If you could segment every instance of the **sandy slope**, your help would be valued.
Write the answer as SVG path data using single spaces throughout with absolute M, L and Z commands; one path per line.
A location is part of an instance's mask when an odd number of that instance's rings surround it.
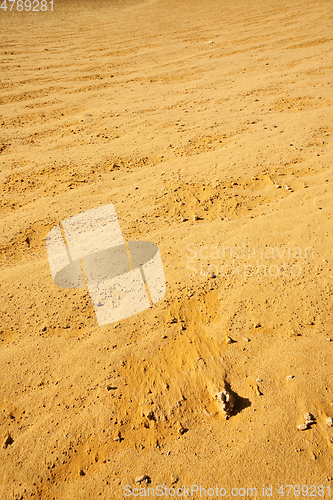
M 122 499 L 125 485 L 136 487 L 137 476 L 150 476 L 150 486 L 180 487 L 195 484 L 208 488 L 256 487 L 260 498 L 263 485 L 276 489 L 283 484 L 324 485 L 326 498 L 333 473 L 333 429 L 326 424 L 327 416 L 333 416 L 332 353 L 332 143 L 332 4 L 328 1 L 200 1 L 61 4 L 55 0 L 55 13 L 0 13 L 1 40 L 0 137 L 1 172 L 0 271 L 1 394 L 0 405 L 0 499 Z M 157 242 L 163 259 L 168 293 L 156 307 L 117 323 L 98 328 L 87 290 L 64 290 L 53 285 L 44 242 L 50 228 L 72 215 L 108 203 L 114 204 L 125 239 Z M 235 414 L 226 421 L 213 396 L 225 388 L 236 396 Z M 316 419 L 307 431 L 298 431 L 307 411 Z

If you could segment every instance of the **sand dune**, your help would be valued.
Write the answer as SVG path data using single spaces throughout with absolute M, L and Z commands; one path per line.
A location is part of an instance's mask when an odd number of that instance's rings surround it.
M 0 257 L 1 460 L 0 499 L 126 499 L 126 488 L 175 488 L 194 485 L 215 489 L 256 488 L 258 498 L 271 484 L 274 498 L 280 485 L 315 485 L 315 496 L 328 495 L 333 475 L 333 430 L 327 417 L 333 417 L 332 357 L 332 131 L 332 13 L 330 1 L 194 1 L 90 2 L 65 4 L 54 0 L 54 12 L 1 11 L 0 146 Z M 53 284 L 46 251 L 46 235 L 54 226 L 73 215 L 112 202 L 125 239 L 156 242 L 163 261 L 167 293 L 152 309 L 99 328 L 87 289 L 64 289 Z M 226 413 L 219 397 L 224 390 L 235 400 L 230 416 Z M 308 412 L 314 417 L 305 430 L 298 430 Z

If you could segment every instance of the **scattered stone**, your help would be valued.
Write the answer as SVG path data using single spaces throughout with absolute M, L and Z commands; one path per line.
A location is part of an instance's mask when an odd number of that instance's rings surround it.
M 276 187 L 276 189 L 280 189 L 282 186 L 278 184 L 274 187 Z
M 232 344 L 234 342 L 233 339 L 231 339 L 228 335 L 226 338 L 226 343 L 228 344 Z
M 186 429 L 181 425 L 183 424 L 179 424 L 178 432 L 181 436 L 182 435 L 188 430 Z
M 250 339 L 247 337 L 243 337 L 244 341 L 249 342 L 250 342 Z
M 3 448 L 6 448 L 14 442 L 14 441 L 10 434 L 8 432 L 7 434 L 4 441 Z
M 81 476 L 85 476 L 85 472 L 81 469 L 80 468 L 79 475 Z
M 216 415 L 216 413 L 209 413 L 204 407 L 203 412 L 204 414 L 209 417 L 212 417 Z
M 225 390 L 223 391 L 217 395 L 218 402 L 222 409 L 222 411 L 226 419 L 229 419 L 232 414 L 233 414 L 234 408 L 234 396 L 229 392 Z
M 290 186 L 286 185 L 285 188 L 287 190 L 292 190 L 292 188 Z
M 41 330 L 43 332 L 45 332 L 47 329 L 46 325 L 45 327 L 44 325 Z
M 326 422 L 326 423 L 329 427 L 333 427 L 333 418 L 331 417 L 327 417 Z
M 259 379 L 256 379 L 257 384 L 258 383 L 263 382 L 263 379 L 261 378 L 257 378 Z
M 260 326 L 262 325 L 258 322 L 259 323 L 254 323 L 253 327 L 256 328 L 262 327 Z
M 105 385 L 106 390 L 110 391 L 111 390 L 116 390 L 117 388 L 116 386 L 112 386 L 108 384 Z
M 143 482 L 147 483 L 148 485 L 151 481 L 150 477 L 146 475 L 143 475 L 138 477 L 135 480 L 135 481 L 137 484 L 141 484 Z
M 255 387 L 256 394 L 259 396 L 262 396 L 263 394 L 257 384 Z
M 295 376 L 293 375 L 289 375 L 285 378 L 289 381 L 295 378 Z
M 195 221 L 199 219 L 198 215 L 196 214 L 193 215 L 193 220 L 195 220 Z
M 185 222 L 186 220 L 186 218 L 182 217 L 181 216 L 181 220 L 180 218 L 181 222 Z
M 120 432 L 118 431 L 113 439 L 113 441 L 117 442 L 117 441 L 121 442 L 122 439 L 121 436 Z
M 314 420 L 314 418 L 312 414 L 308 412 L 307 411 L 304 415 L 304 419 L 307 421 L 308 420 Z
M 307 424 L 301 424 L 297 426 L 297 429 L 301 431 L 307 430 L 308 428 Z

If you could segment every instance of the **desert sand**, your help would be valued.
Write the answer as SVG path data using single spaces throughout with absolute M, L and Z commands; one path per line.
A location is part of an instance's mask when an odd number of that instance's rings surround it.
M 160 484 L 168 494 L 196 485 L 206 489 L 211 497 L 263 497 L 263 486 L 272 498 L 282 498 L 280 486 L 294 484 L 288 496 L 333 496 L 333 427 L 329 425 L 333 412 L 332 349 L 333 344 L 332 193 L 333 170 L 332 163 L 332 3 L 327 0 L 267 0 L 147 1 L 71 3 L 54 0 L 54 12 L 1 11 L 0 170 L 0 353 L 1 387 L 0 410 L 0 499 L 129 499 L 129 493 L 151 496 Z M 125 239 L 157 243 L 164 267 L 167 293 L 155 306 L 133 316 L 99 327 L 87 289 L 64 289 L 53 284 L 46 248 L 46 236 L 50 229 L 71 216 L 107 204 L 113 204 Z M 224 390 L 234 398 L 234 410 L 226 416 L 218 398 Z M 191 498 L 204 498 L 204 492 L 193 489 Z

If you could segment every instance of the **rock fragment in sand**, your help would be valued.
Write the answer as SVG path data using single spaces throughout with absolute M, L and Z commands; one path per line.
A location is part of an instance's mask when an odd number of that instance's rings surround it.
M 121 435 L 119 431 L 117 433 L 116 431 L 115 437 L 114 435 L 113 441 L 118 442 L 116 441 L 121 442 L 122 438 L 121 439 Z
M 307 424 L 303 423 L 305 424 L 301 424 L 297 426 L 297 429 L 301 431 L 307 430 L 308 428 Z
M 14 441 L 10 434 L 8 432 L 5 437 L 4 444 L 3 443 L 3 448 L 6 448 L 14 442 Z
M 304 419 L 307 421 L 308 419 L 308 421 L 310 420 L 314 420 L 314 418 L 312 414 L 308 412 L 307 411 L 304 415 Z
M 255 386 L 255 391 L 258 396 L 262 396 L 263 394 L 258 385 Z
M 326 423 L 329 427 L 333 427 L 333 418 L 331 417 L 327 417 L 326 422 Z
M 225 390 L 220 393 L 217 396 L 218 403 L 222 410 L 222 412 L 226 419 L 231 418 L 229 417 L 233 414 L 234 408 L 234 396 L 229 392 Z
M 193 220 L 196 221 L 199 219 L 198 215 L 196 214 L 193 215 Z
M 148 484 L 149 482 L 150 484 L 151 480 L 149 476 L 147 475 L 144 475 L 140 476 L 135 479 L 135 483 L 140 484 L 144 482 Z
M 188 430 L 180 423 L 179 423 L 178 428 L 178 432 L 181 436 L 182 435 Z

